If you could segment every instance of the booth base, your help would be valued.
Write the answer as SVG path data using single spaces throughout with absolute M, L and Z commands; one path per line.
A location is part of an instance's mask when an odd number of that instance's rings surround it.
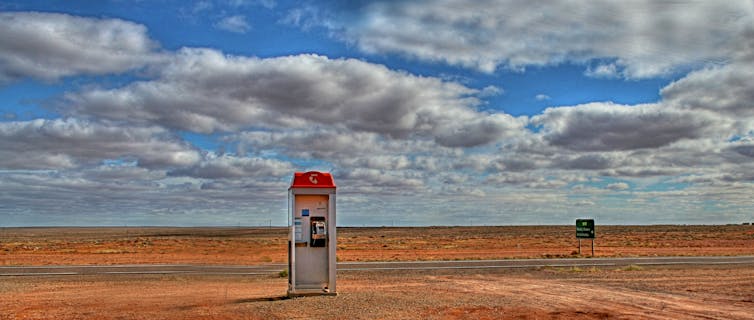
M 288 291 L 286 295 L 290 298 L 302 297 L 317 296 L 337 296 L 337 292 L 329 292 L 321 290 L 315 290 L 311 289 L 313 290 L 304 290 Z

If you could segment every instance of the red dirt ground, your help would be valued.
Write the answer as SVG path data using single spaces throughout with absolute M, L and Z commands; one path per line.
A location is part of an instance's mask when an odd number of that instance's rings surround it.
M 284 299 L 286 279 L 266 276 L 192 276 L 188 275 L 140 276 L 133 275 L 48 277 L 9 277 L 0 282 L 0 320 L 21 319 L 344 319 L 754 319 L 754 268 L 746 266 L 684 267 L 654 267 L 639 269 L 592 269 L 557 268 L 502 270 L 355 272 L 339 274 L 339 295 L 335 297 L 315 297 Z
M 286 262 L 287 229 L 282 228 L 9 228 L 4 228 L 0 236 L 0 265 L 41 265 L 64 264 L 72 265 L 154 263 L 238 264 L 281 263 Z M 338 228 L 338 261 L 444 260 L 567 257 L 578 257 L 574 226 L 509 226 L 503 227 L 358 228 Z M 754 255 L 754 226 L 598 226 L 595 252 L 598 257 L 721 255 Z M 590 254 L 590 242 L 583 240 L 583 254 Z
M 500 270 L 372 271 L 338 272 L 338 297 L 312 297 L 285 300 L 286 279 L 272 276 L 128 275 L 110 275 L 31 277 L 0 277 L 0 319 L 302 319 L 754 319 L 754 267 L 749 265 L 699 267 L 555 268 Z M 282 263 L 286 261 L 287 228 L 5 228 L 0 230 L 0 265 L 73 265 L 159 263 L 236 264 Z M 338 261 L 481 259 L 578 257 L 573 226 L 526 226 L 518 227 L 390 228 L 338 228 Z M 754 255 L 754 226 L 598 226 L 596 256 Z M 585 241 L 584 252 L 590 252 Z

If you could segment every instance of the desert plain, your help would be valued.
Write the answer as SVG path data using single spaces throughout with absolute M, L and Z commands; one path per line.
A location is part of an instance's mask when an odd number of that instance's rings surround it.
M 551 267 L 504 269 L 348 271 L 338 272 L 338 296 L 285 299 L 287 278 L 278 275 L 196 275 L 190 274 L 144 275 L 0 276 L 0 319 L 754 319 L 754 264 L 729 265 L 677 265 L 598 267 Z M 283 228 L 4 228 L 0 229 L 0 266 L 163 264 L 256 265 L 286 263 L 287 228 Z M 475 227 L 374 228 L 338 228 L 337 260 L 341 262 L 366 261 L 462 260 L 590 257 L 590 242 L 585 239 L 579 255 L 573 226 L 512 226 Z M 598 226 L 595 247 L 595 257 L 691 256 L 754 256 L 754 225 L 703 226 L 673 226 Z

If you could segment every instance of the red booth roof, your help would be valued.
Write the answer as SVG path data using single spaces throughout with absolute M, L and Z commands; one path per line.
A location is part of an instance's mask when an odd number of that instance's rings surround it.
M 295 172 L 290 188 L 336 188 L 332 175 L 329 173 L 325 173 L 314 171 L 308 172 Z

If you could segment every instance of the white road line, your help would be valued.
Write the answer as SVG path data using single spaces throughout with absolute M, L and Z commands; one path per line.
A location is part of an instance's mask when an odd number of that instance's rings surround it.
M 21 268 L 26 269 L 56 269 L 79 268 L 121 268 L 144 267 L 156 268 L 175 267 L 184 267 L 188 268 L 195 267 L 201 267 L 203 266 L 220 269 L 225 268 L 258 268 L 281 267 L 287 267 L 287 264 L 270 264 L 251 266 L 239 265 L 235 266 L 231 265 L 203 265 L 181 264 L 123 264 L 119 265 L 56 265 L 46 266 L 42 265 L 34 266 L 0 266 L 0 269 L 17 269 Z
M 286 267 L 289 265 L 285 264 L 281 264 L 277 265 L 269 265 L 247 266 L 226 266 L 204 265 L 194 265 L 190 267 L 202 267 L 218 269 L 261 269 L 265 268 L 282 267 Z
M 754 256 L 668 256 L 666 257 L 610 257 L 588 258 L 562 258 L 550 259 L 544 258 L 522 259 L 505 259 L 483 260 L 443 260 L 401 261 L 386 261 L 344 262 L 338 262 L 338 265 L 365 264 L 375 263 L 384 264 L 400 264 L 404 263 L 419 264 L 444 263 L 480 263 L 503 262 L 520 262 L 543 261 L 572 261 L 576 262 L 581 261 L 619 260 L 621 261 L 628 260 L 667 260 L 688 259 L 711 260 L 723 260 L 730 259 L 734 260 L 750 258 L 754 260 Z
M 203 275 L 268 275 L 280 272 L 278 269 L 277 271 L 263 272 L 250 272 L 248 273 L 238 272 L 198 272 L 194 274 Z
M 508 268 L 526 268 L 549 267 L 581 267 L 604 266 L 617 266 L 622 265 L 617 263 L 601 263 L 585 264 L 580 263 L 576 264 L 540 264 L 518 265 L 485 265 L 477 266 L 473 265 L 465 266 L 425 266 L 413 267 L 409 266 L 405 267 L 376 267 L 354 268 L 338 268 L 337 271 L 350 271 L 373 270 L 431 270 L 454 269 L 494 269 L 499 268 L 503 269 Z M 683 261 L 668 261 L 666 262 L 638 262 L 633 264 L 638 265 L 714 265 L 737 264 L 751 264 L 751 261 L 721 261 L 705 262 Z
M 0 273 L 0 276 L 47 276 L 66 275 L 79 275 L 79 273 L 71 272 L 62 272 L 58 273 Z
M 94 274 L 170 274 L 189 273 L 193 273 L 190 271 L 166 270 L 168 271 L 116 271 L 98 272 Z
M 27 269 L 54 269 L 77 268 L 120 268 L 143 267 L 192 267 L 195 265 L 185 264 L 124 264 L 122 265 L 58 265 L 46 266 L 42 265 L 36 266 L 0 266 L 0 269 L 16 269 L 20 268 Z
M 638 265 L 717 265 L 738 264 L 750 264 L 754 263 L 754 261 L 715 261 L 709 262 L 687 261 L 669 261 L 665 262 L 638 262 L 633 264 Z
M 428 270 L 451 269 L 485 269 L 508 268 L 525 268 L 548 267 L 577 267 L 600 266 L 617 266 L 617 264 L 607 263 L 605 264 L 581 264 L 577 265 L 567 264 L 534 265 L 493 265 L 471 266 L 452 266 L 420 267 L 380 267 L 358 268 L 338 268 L 337 271 L 351 271 L 374 270 Z

